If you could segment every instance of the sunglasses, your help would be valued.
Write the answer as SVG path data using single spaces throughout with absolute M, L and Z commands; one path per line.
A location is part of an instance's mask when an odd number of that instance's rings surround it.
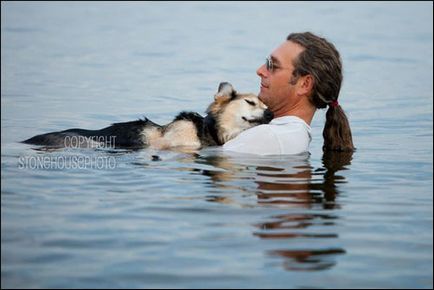
M 270 56 L 269 55 L 266 59 L 265 65 L 267 70 L 272 73 L 274 72 L 275 66 Z
M 278 69 L 290 69 L 292 68 L 281 67 L 277 65 L 275 65 L 270 55 L 266 59 L 265 65 L 267 70 L 271 73 L 273 73 Z

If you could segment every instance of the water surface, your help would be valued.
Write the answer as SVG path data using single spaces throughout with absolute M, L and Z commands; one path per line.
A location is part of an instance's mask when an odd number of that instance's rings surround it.
M 433 257 L 433 117 L 433 28 L 432 3 L 170 3 L 1 3 L 1 288 L 168 288 L 348 288 L 433 288 Z M 310 154 L 295 156 L 267 156 L 228 154 L 215 147 L 191 153 L 148 150 L 72 149 L 45 151 L 18 142 L 37 134 L 76 127 L 97 129 L 114 122 L 133 120 L 145 115 L 157 123 L 167 123 L 180 109 L 204 113 L 220 81 L 229 81 L 241 92 L 258 92 L 259 80 L 254 72 L 266 56 L 292 32 L 310 30 L 329 38 L 341 52 L 344 65 L 344 82 L 339 100 L 349 117 L 357 150 L 354 154 L 321 154 L 324 111 L 317 112 L 312 124 L 313 133 Z

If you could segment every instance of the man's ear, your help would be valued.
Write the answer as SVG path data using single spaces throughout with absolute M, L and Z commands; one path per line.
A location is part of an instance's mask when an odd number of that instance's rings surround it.
M 299 85 L 300 93 L 303 94 L 309 94 L 312 92 L 314 85 L 314 79 L 312 75 L 308 74 L 304 76 L 301 76 L 298 81 Z
M 218 91 L 215 95 L 215 101 L 223 102 L 225 101 L 229 101 L 236 93 L 233 87 L 230 83 L 226 82 L 223 82 L 219 84 Z

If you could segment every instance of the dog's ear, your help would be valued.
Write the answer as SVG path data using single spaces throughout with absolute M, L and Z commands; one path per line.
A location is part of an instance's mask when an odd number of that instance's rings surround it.
M 236 92 L 231 84 L 227 82 L 223 82 L 219 84 L 218 91 L 215 96 L 215 101 L 222 101 L 222 102 L 231 100 L 233 98 L 236 96 Z
M 225 94 L 223 93 L 231 94 L 234 89 L 232 85 L 228 82 L 221 82 L 219 85 L 218 89 L 218 93 L 220 93 Z

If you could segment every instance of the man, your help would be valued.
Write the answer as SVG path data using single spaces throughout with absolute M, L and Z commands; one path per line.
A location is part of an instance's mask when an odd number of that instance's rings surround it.
M 323 133 L 324 141 L 323 150 L 348 151 L 354 150 L 350 127 L 344 112 L 337 101 L 342 81 L 342 66 L 339 54 L 335 47 L 325 39 L 308 32 L 290 34 L 285 42 L 275 49 L 267 59 L 265 64 L 258 68 L 257 73 L 261 80 L 259 97 L 269 108 L 274 114 L 274 118 L 268 125 L 261 125 L 242 132 L 239 136 L 223 145 L 224 150 L 264 155 L 279 154 L 296 154 L 308 152 L 311 139 L 311 129 L 310 125 L 317 108 L 329 107 L 326 116 L 326 122 Z

